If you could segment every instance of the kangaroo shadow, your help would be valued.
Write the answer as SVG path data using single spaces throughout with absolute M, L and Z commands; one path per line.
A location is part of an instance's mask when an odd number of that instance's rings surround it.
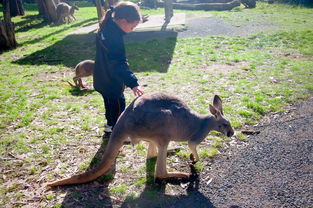
M 130 197 L 123 202 L 120 201 L 114 197 L 110 196 L 108 187 L 116 171 L 115 161 L 110 171 L 93 182 L 85 184 L 77 184 L 73 186 L 69 185 L 57 189 L 67 193 L 63 201 L 61 207 L 65 208 L 80 207 L 94 207 L 92 208 L 114 207 L 118 204 L 125 208 L 140 207 L 184 207 L 215 208 L 208 198 L 199 191 L 199 178 L 194 166 L 190 165 L 192 175 L 189 180 L 170 179 L 162 181 L 157 181 L 155 184 L 153 175 L 155 170 L 156 158 L 146 160 L 146 182 L 144 191 L 140 195 L 139 197 L 134 199 Z M 165 194 L 166 186 L 169 184 L 179 185 L 188 183 L 186 191 L 187 195 L 169 195 Z M 91 162 L 87 170 L 93 169 L 102 159 L 107 143 L 103 142 Z
M 107 173 L 93 182 L 85 184 L 79 184 L 71 186 L 72 185 L 60 187 L 61 190 L 67 192 L 62 203 L 61 207 L 67 208 L 80 207 L 94 207 L 92 208 L 101 207 L 112 207 L 112 203 L 110 195 L 108 191 L 108 186 L 110 182 L 114 177 L 115 171 L 115 162 L 114 164 L 108 173 Z M 93 158 L 87 170 L 93 169 L 98 163 L 101 159 L 106 147 L 107 143 L 103 142 L 99 149 Z
M 146 161 L 146 181 L 145 188 L 138 198 L 134 199 L 128 197 L 124 202 L 121 207 L 127 208 L 138 207 L 147 207 L 151 208 L 156 207 L 182 207 L 215 208 L 215 207 L 206 196 L 199 192 L 199 178 L 195 168 L 193 165 L 190 165 L 191 172 L 192 174 L 189 180 L 170 179 L 163 181 L 157 181 L 154 183 L 153 173 L 155 168 L 156 158 L 153 158 Z M 177 195 L 179 196 L 169 195 L 165 194 L 166 187 L 168 184 L 177 185 L 188 184 L 186 189 L 187 195 Z

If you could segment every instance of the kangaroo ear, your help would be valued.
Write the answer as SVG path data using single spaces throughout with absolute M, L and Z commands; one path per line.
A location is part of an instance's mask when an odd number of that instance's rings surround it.
M 209 109 L 212 115 L 214 115 L 217 119 L 219 115 L 220 117 L 220 111 L 215 107 L 210 104 L 209 107 Z
M 223 113 L 222 102 L 221 98 L 217 95 L 215 95 L 214 98 L 213 102 L 213 106 L 218 109 L 221 113 L 223 116 L 224 114 Z

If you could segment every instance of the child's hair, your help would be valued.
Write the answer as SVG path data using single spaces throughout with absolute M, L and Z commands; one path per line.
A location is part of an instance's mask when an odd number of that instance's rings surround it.
M 132 2 L 126 1 L 122 1 L 118 3 L 113 7 L 111 6 L 110 8 L 106 13 L 100 24 L 100 28 L 99 29 L 100 31 L 104 28 L 106 23 L 108 20 L 109 19 L 114 19 L 116 20 L 121 19 L 125 19 L 128 23 L 132 23 L 141 20 L 140 9 L 138 5 Z

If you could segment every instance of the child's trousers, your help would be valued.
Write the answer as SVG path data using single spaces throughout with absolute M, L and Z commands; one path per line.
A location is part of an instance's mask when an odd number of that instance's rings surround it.
M 126 104 L 124 95 L 123 95 L 118 99 L 109 98 L 102 95 L 104 100 L 105 112 L 105 116 L 107 120 L 107 125 L 111 126 L 113 128 L 117 121 L 120 115 L 125 109 Z

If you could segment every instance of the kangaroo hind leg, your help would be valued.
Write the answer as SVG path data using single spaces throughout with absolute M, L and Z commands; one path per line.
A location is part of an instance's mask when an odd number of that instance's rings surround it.
M 147 159 L 150 159 L 154 157 L 157 157 L 158 153 L 157 155 L 157 145 L 156 147 L 155 143 L 151 142 L 149 142 L 148 152 L 147 155 Z
M 167 172 L 166 166 L 167 152 L 167 148 L 168 144 L 164 145 L 158 145 L 158 152 L 157 165 L 156 169 L 155 178 L 158 179 L 175 178 L 189 178 L 190 176 L 190 174 L 181 172 Z
M 75 76 L 74 78 L 73 76 L 73 82 L 74 80 L 75 87 L 79 87 L 79 80 L 78 82 L 79 78 L 80 77 Z

